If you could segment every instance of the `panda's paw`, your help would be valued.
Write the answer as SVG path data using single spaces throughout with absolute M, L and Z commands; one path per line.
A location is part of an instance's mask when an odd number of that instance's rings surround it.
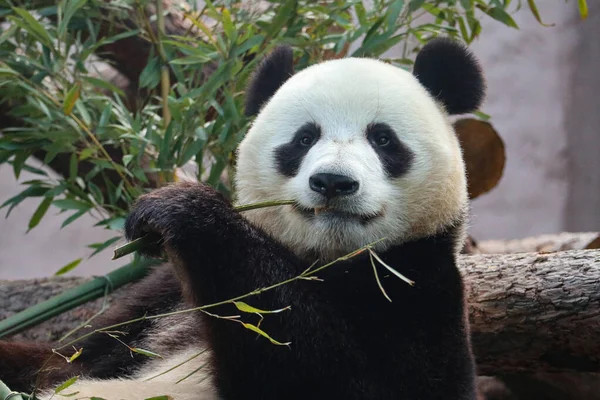
M 223 195 L 207 185 L 188 182 L 183 182 L 166 186 L 139 197 L 133 206 L 126 220 L 125 227 L 125 237 L 130 241 L 146 236 L 150 244 L 146 245 L 141 251 L 144 255 L 156 256 L 160 254 L 162 246 L 166 244 L 177 247 L 177 242 L 183 239 L 201 236 L 215 229 L 215 225 L 223 223 L 230 217 L 236 213 L 230 203 Z

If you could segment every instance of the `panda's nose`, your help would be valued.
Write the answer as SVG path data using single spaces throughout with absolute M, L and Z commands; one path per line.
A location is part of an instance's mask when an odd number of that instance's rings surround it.
M 358 191 L 359 183 L 353 179 L 347 176 L 327 173 L 318 173 L 313 175 L 309 179 L 309 185 L 312 190 L 323 195 L 329 199 L 336 197 L 349 195 Z

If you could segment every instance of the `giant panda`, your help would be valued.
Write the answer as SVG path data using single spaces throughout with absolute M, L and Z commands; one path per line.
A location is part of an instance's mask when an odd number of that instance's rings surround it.
M 478 62 L 464 46 L 444 37 L 427 43 L 417 56 L 412 73 L 375 59 L 349 58 L 325 61 L 294 74 L 292 49 L 279 46 L 259 64 L 247 92 L 246 113 L 256 119 L 238 148 L 235 181 L 238 204 L 290 199 L 296 203 L 239 213 L 220 193 L 203 184 L 184 182 L 162 187 L 138 198 L 126 221 L 125 234 L 130 241 L 147 234 L 159 237 L 161 245 L 144 249 L 150 257 L 166 251 L 170 264 L 159 267 L 130 289 L 127 295 L 93 326 L 97 328 L 138 317 L 181 310 L 225 300 L 290 279 L 313 265 L 322 265 L 369 244 L 380 260 L 414 282 L 412 287 L 375 260 L 368 251 L 340 261 L 316 274 L 319 279 L 299 279 L 243 300 L 261 310 L 287 310 L 264 316 L 259 328 L 284 345 L 279 345 L 233 321 L 195 311 L 118 327 L 120 342 L 106 334 L 97 333 L 76 344 L 84 351 L 72 364 L 52 354 L 47 345 L 0 342 L 0 378 L 13 389 L 27 391 L 37 385 L 40 400 L 52 398 L 53 388 L 73 375 L 80 378 L 64 393 L 78 393 L 70 398 L 144 399 L 165 394 L 177 400 L 208 399 L 355 399 L 458 400 L 475 399 L 475 367 L 471 350 L 461 277 L 455 262 L 464 239 L 468 204 L 464 162 L 449 116 L 476 111 L 483 98 L 484 82 Z M 223 317 L 241 313 L 231 303 L 207 311 Z M 156 352 L 162 357 L 151 357 L 129 352 L 123 344 Z M 243 314 L 244 321 L 258 323 L 252 314 Z

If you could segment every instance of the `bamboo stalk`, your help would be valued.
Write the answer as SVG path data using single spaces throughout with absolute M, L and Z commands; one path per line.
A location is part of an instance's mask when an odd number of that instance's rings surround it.
M 145 276 L 150 266 L 158 262 L 151 260 L 143 259 L 138 262 L 128 264 L 109 273 L 103 277 L 98 277 L 81 285 L 66 291 L 45 301 L 28 308 L 10 317 L 0 321 L 0 338 L 20 332 L 32 326 L 40 323 L 89 301 L 94 300 L 103 296 L 107 293 L 107 286 L 112 291 L 128 283 L 139 279 Z
M 124 256 L 140 250 L 156 242 L 149 235 L 145 235 L 126 244 L 115 249 L 114 252 L 113 261 Z M 241 212 L 262 208 L 269 207 L 295 204 L 296 202 L 292 200 L 282 200 L 278 201 L 271 201 L 261 202 L 233 207 L 236 211 Z
M 20 393 L 19 393 L 12 391 L 0 380 L 0 400 L 23 400 L 23 398 Z

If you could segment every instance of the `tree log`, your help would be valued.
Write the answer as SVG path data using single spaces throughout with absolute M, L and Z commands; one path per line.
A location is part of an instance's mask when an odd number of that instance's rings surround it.
M 564 233 L 542 235 L 518 239 L 502 240 L 493 240 L 477 241 L 472 247 L 470 254 L 474 254 L 483 253 L 487 254 L 510 253 L 541 252 L 550 252 L 570 250 L 579 250 L 596 248 L 591 246 L 595 239 L 600 238 L 600 232 L 562 232 Z
M 600 250 L 574 250 L 547 254 L 530 253 L 499 255 L 477 255 L 461 257 L 461 269 L 466 279 L 473 344 L 480 373 L 490 375 L 520 372 L 562 372 L 567 371 L 600 372 L 600 278 Z

